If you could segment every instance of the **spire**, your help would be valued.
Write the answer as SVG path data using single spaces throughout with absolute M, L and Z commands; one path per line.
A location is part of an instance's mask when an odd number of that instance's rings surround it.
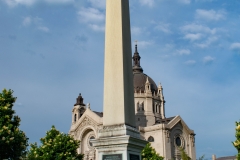
M 81 95 L 81 92 L 76 100 L 76 104 L 73 106 L 80 105 L 85 106 L 84 102 L 83 104 L 83 99 Z
M 145 85 L 145 92 L 148 93 L 152 93 L 151 90 L 151 83 L 149 81 L 148 77 L 147 77 Z
M 141 66 L 140 65 L 140 60 L 141 58 L 138 52 L 137 44 L 136 42 L 135 48 L 135 52 L 132 58 L 133 60 L 133 72 L 143 72 L 143 70 Z
M 150 83 L 148 78 L 147 76 L 146 84 L 149 84 Z

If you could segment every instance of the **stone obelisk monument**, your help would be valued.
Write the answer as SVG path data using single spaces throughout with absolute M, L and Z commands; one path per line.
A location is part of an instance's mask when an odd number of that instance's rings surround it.
M 91 141 L 96 149 L 98 160 L 140 160 L 141 158 L 140 153 L 147 142 L 141 139 L 139 131 L 135 127 L 135 113 L 134 104 L 133 81 L 131 49 L 130 17 L 129 8 L 129 0 L 106 0 L 106 23 L 105 44 L 104 89 L 104 103 L 103 128 L 99 131 L 97 139 Z

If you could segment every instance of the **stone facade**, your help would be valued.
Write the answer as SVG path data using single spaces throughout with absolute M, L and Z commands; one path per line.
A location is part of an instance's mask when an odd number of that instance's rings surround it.
M 171 117 L 167 118 L 165 115 L 165 102 L 163 94 L 163 88 L 160 83 L 157 87 L 155 83 L 149 76 L 143 73 L 143 70 L 140 65 L 140 58 L 136 45 L 135 52 L 133 58 L 133 73 L 135 113 L 135 120 L 137 128 L 140 132 L 142 140 L 143 139 L 150 142 L 157 152 L 166 159 L 180 159 L 180 154 L 178 147 L 183 147 L 191 159 L 196 159 L 195 146 L 195 135 L 194 131 L 189 128 L 180 116 Z M 101 112 L 96 112 L 91 110 L 89 105 L 86 106 L 83 102 L 83 98 L 80 94 L 77 100 L 77 102 L 74 106 L 72 112 L 72 123 L 69 134 L 73 136 L 76 139 L 81 141 L 81 145 L 79 147 L 78 152 L 85 155 L 84 160 L 97 160 L 98 156 L 95 149 L 90 141 L 92 139 L 98 139 L 101 134 L 110 134 L 106 131 L 110 128 L 103 128 L 103 118 L 104 114 Z M 134 131 L 126 125 L 125 131 L 127 130 L 133 134 L 134 134 Z M 121 128 L 124 128 L 124 126 L 119 126 L 118 128 L 120 133 Z M 130 141 L 126 136 L 124 141 Z M 115 146 L 118 147 L 122 146 Z

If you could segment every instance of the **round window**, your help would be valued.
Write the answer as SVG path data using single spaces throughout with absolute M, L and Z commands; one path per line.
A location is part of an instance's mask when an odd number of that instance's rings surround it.
M 94 135 L 93 137 L 92 135 L 89 139 L 89 145 L 92 146 L 92 143 L 90 141 L 91 139 L 95 139 Z
M 181 146 L 181 138 L 179 137 L 178 136 L 175 140 L 176 145 L 179 147 Z

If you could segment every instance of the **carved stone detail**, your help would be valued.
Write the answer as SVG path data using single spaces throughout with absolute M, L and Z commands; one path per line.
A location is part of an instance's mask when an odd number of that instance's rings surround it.
M 193 148 L 195 145 L 195 134 L 190 134 L 190 138 L 192 143 Z
M 138 130 L 136 128 L 123 124 L 119 125 L 107 126 L 103 126 L 102 129 L 99 129 L 100 134 L 101 133 L 111 131 L 115 131 L 127 129 L 131 131 L 138 132 Z
M 103 128 L 99 130 L 100 133 L 110 131 L 111 131 L 115 130 L 113 131 L 122 130 L 124 129 L 124 124 L 122 124 L 120 125 L 107 126 L 103 126 Z
M 167 128 L 165 131 L 165 135 L 169 144 L 170 141 L 170 132 Z
M 86 116 L 83 120 L 78 126 L 76 130 L 77 132 L 76 131 L 77 135 L 76 133 L 75 137 L 79 137 L 81 133 L 83 128 L 86 126 L 92 126 L 97 132 L 98 128 L 97 125 L 89 118 L 87 117 Z

